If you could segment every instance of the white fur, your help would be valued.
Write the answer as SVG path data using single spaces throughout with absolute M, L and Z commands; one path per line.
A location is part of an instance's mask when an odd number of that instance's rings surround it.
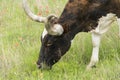
M 97 28 L 95 30 L 91 31 L 92 35 L 92 37 L 93 49 L 91 58 L 90 62 L 87 67 L 87 69 L 89 69 L 96 65 L 97 61 L 98 63 L 99 57 L 99 49 L 100 43 L 101 35 L 106 32 L 109 28 L 111 23 L 113 23 L 116 19 L 117 21 L 117 18 L 115 14 L 110 13 L 108 14 L 105 16 L 104 15 L 101 19 L 100 17 Z M 120 22 L 119 25 L 120 27 Z
M 92 67 L 98 62 L 99 58 L 98 57 L 99 53 L 99 49 L 101 36 L 99 33 L 100 32 L 95 32 L 97 31 L 93 32 L 92 33 L 92 40 L 93 48 L 92 53 L 91 60 L 88 66 L 87 65 L 87 69 L 90 69 Z
M 42 34 L 42 40 L 48 33 L 46 29 L 45 27 L 44 30 Z
M 116 19 L 117 21 L 116 15 L 111 13 L 107 14 L 107 16 L 103 16 L 103 17 L 99 19 L 98 25 L 97 29 L 98 29 L 100 34 L 102 34 L 106 32 L 110 27 L 109 27 L 111 23 L 113 23 Z

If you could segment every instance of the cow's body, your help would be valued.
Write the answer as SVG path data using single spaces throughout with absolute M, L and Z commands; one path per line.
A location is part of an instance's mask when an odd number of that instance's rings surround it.
M 120 18 L 120 0 L 69 0 L 64 9 L 60 17 L 58 18 L 57 18 L 54 16 L 49 16 L 47 21 L 48 23 L 46 24 L 47 26 L 43 33 L 42 38 L 42 44 L 39 59 L 37 64 L 41 67 L 43 64 L 44 62 L 47 66 L 51 66 L 50 67 L 58 61 L 61 57 L 63 55 L 68 51 L 70 47 L 71 41 L 75 36 L 77 33 L 82 32 L 91 32 L 92 34 L 93 49 L 92 54 L 91 60 L 87 68 L 90 68 L 95 65 L 98 60 L 99 47 L 101 35 L 107 31 L 111 23 L 117 20 L 120 27 L 120 19 L 117 18 Z M 49 32 L 48 28 L 52 25 L 56 25 L 52 27 L 56 28 L 53 31 L 53 33 L 51 29 Z M 55 31 L 59 32 L 59 36 L 58 34 L 57 36 Z M 62 25 L 62 29 L 61 27 Z
M 69 1 L 66 6 L 60 17 L 58 21 L 58 23 L 62 25 L 64 29 L 64 32 L 67 32 L 72 31 L 72 30 L 77 28 L 78 26 L 79 28 L 79 32 L 83 32 L 82 31 L 86 32 L 91 31 L 91 30 L 96 28 L 98 24 L 98 20 L 103 16 L 105 16 L 109 13 L 113 13 L 117 15 L 116 16 L 120 17 L 120 0 L 69 0 Z

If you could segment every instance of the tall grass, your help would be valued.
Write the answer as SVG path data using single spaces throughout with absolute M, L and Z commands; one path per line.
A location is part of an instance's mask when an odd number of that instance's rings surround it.
M 46 71 L 42 71 L 38 69 L 37 70 L 36 63 L 39 53 L 40 45 L 40 37 L 44 27 L 44 25 L 30 20 L 25 14 L 22 8 L 22 0 L 0 0 L 0 80 L 120 80 L 120 38 L 118 35 L 118 28 L 116 23 L 113 24 L 111 29 L 105 34 L 102 37 L 102 39 L 100 47 L 100 57 L 99 55 L 100 60 L 96 68 L 90 71 L 85 70 L 86 66 L 89 62 L 91 56 L 92 48 L 91 37 L 90 33 L 81 33 L 77 34 L 75 38 L 69 51 L 62 58 L 58 63 L 54 65 L 52 70 Z M 40 5 L 36 3 L 36 0 L 28 0 L 30 4 L 31 9 L 35 12 L 35 14 L 46 16 L 47 15 L 53 13 L 59 16 L 63 9 L 67 0 L 40 0 Z

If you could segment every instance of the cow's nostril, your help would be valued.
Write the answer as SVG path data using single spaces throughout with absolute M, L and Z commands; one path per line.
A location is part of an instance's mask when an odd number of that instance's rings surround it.
M 40 69 L 50 70 L 52 67 L 47 65 L 44 63 L 39 63 L 41 64 L 37 64 L 37 68 Z
M 40 69 L 42 66 L 39 64 L 37 64 L 37 67 Z
M 40 69 L 42 67 L 41 64 L 37 61 L 36 63 L 38 68 Z

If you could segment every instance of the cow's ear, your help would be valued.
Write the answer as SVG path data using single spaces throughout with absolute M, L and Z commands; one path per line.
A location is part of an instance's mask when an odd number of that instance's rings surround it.
M 62 26 L 63 25 L 61 25 L 58 23 L 57 22 L 58 18 L 54 15 L 51 15 L 47 17 L 47 22 L 45 24 L 46 30 L 47 30 L 49 35 L 52 35 L 59 36 L 63 34 L 64 30 Z
M 63 27 L 59 24 L 55 24 L 52 26 L 47 26 L 50 28 L 46 28 L 47 31 L 49 35 L 57 36 L 61 36 L 62 35 L 64 31 Z
M 59 24 L 54 24 L 54 26 L 52 28 L 55 33 L 54 34 L 59 36 L 63 34 L 64 31 L 62 26 Z

